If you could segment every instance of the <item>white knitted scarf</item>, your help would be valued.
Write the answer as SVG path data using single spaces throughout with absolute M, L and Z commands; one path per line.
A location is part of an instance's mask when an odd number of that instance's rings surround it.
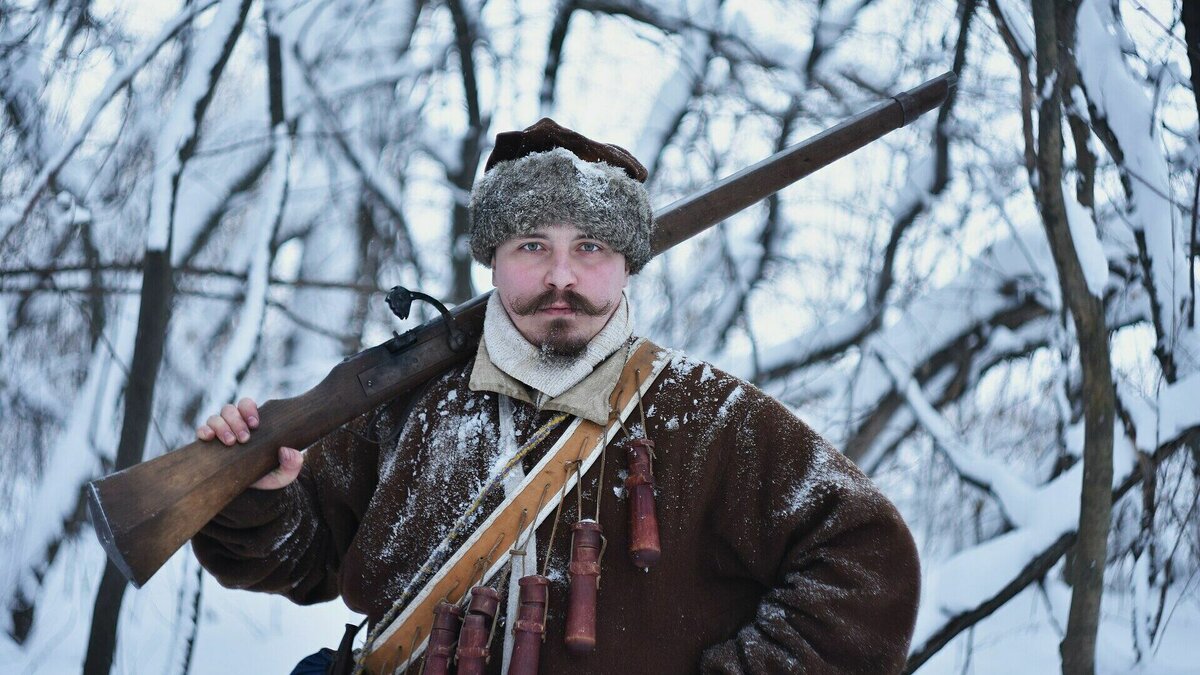
M 565 392 L 582 380 L 599 364 L 624 344 L 632 333 L 628 302 L 623 292 L 620 304 L 606 325 L 587 345 L 584 351 L 577 359 L 570 361 L 547 358 L 539 347 L 528 342 L 516 328 L 503 305 L 498 292 L 492 292 L 486 312 L 483 335 L 489 358 L 502 371 L 544 395 L 553 398 Z

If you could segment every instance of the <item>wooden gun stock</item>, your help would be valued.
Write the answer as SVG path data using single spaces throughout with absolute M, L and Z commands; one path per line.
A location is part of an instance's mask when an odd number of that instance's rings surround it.
M 459 306 L 452 312 L 456 328 L 467 336 L 466 345 L 457 351 L 449 349 L 447 328 L 439 318 L 387 342 L 355 354 L 338 364 L 318 385 L 298 397 L 264 402 L 259 409 L 261 424 L 247 443 L 228 447 L 217 441 L 198 441 L 88 484 L 88 505 L 94 530 L 115 566 L 138 588 L 151 577 L 167 559 L 248 486 L 276 467 L 279 446 L 304 448 L 361 414 L 473 356 L 482 327 L 487 298 L 485 294 Z
M 440 318 L 343 360 L 314 389 L 294 398 L 268 401 L 260 407 L 260 425 L 248 443 L 227 447 L 216 441 L 198 441 L 88 484 L 88 504 L 94 529 L 110 558 L 133 585 L 140 587 L 185 543 L 234 498 L 276 466 L 279 446 L 305 448 L 337 427 L 473 356 L 480 335 L 489 291 L 451 310 L 456 328 L 468 338 L 457 351 L 451 349 L 447 327 Z M 657 213 L 652 249 L 655 255 L 696 234 L 941 105 L 955 85 L 955 75 L 947 73 L 899 95 L 729 177 L 691 197 L 684 198 Z

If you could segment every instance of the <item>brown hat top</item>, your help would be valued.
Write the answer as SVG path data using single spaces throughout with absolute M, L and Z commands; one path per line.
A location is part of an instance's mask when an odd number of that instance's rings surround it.
M 485 173 L 498 163 L 516 159 L 535 153 L 546 152 L 559 147 L 566 149 L 584 161 L 605 163 L 624 170 L 629 177 L 643 183 L 648 175 L 646 168 L 628 151 L 616 145 L 594 141 L 577 132 L 561 126 L 549 118 L 544 118 L 521 131 L 504 132 L 496 135 L 494 147 L 485 165 Z

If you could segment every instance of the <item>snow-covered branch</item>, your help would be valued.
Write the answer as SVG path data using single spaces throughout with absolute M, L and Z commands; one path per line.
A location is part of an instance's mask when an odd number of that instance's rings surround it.
M 1150 298 L 1158 341 L 1156 350 L 1168 380 L 1200 368 L 1200 337 L 1193 328 L 1196 309 L 1192 300 L 1191 257 L 1184 242 L 1189 241 L 1172 206 L 1168 164 L 1162 150 L 1160 125 L 1151 103 L 1126 66 L 1111 7 L 1092 0 L 1084 0 L 1078 11 L 1078 30 L 1074 52 L 1076 63 L 1094 127 L 1121 171 L 1129 205 L 1127 221 L 1134 234 L 1145 271 L 1144 279 Z
M 68 409 L 70 413 L 64 428 L 50 449 L 44 479 L 36 487 L 34 496 L 17 515 L 24 524 L 10 540 L 0 540 L 4 555 L 0 570 L 0 604 L 7 610 L 0 614 L 0 627 L 9 632 L 13 630 L 9 609 L 15 607 L 14 599 L 19 595 L 29 602 L 36 602 L 40 582 L 54 558 L 50 554 L 53 543 L 60 539 L 63 529 L 79 498 L 79 486 L 98 475 L 102 467 L 111 466 L 117 430 L 114 423 L 119 411 L 118 405 L 132 355 L 137 317 L 137 303 L 131 298 L 121 302 L 114 321 L 101 341 L 96 344 L 87 367 L 85 381 Z
M 663 152 L 677 132 L 680 124 L 698 91 L 707 71 L 709 62 L 713 57 L 712 41 L 707 34 L 699 30 L 687 30 L 683 35 L 684 43 L 681 48 L 681 53 L 672 73 L 660 87 L 650 108 L 650 116 L 644 123 L 633 149 L 635 156 L 641 158 L 651 176 L 655 176 Z M 700 19 L 706 24 L 716 24 L 720 10 L 714 2 L 704 2 L 702 6 L 704 14 Z
M 15 219 L 9 223 L 0 218 L 0 233 L 5 231 L 26 219 L 37 200 L 46 187 L 54 182 L 56 176 L 90 133 L 100 115 L 112 101 L 155 56 L 163 47 L 176 37 L 180 30 L 201 14 L 216 4 L 218 0 L 204 0 L 188 6 L 175 17 L 166 23 L 155 38 L 126 64 L 111 75 L 91 105 L 79 126 L 43 168 L 27 191 L 25 196 L 18 201 L 18 206 L 10 216 Z
M 1043 577 L 1074 544 L 1079 506 L 1078 493 L 1082 475 L 1082 462 L 1036 490 L 1027 511 L 1035 516 L 1029 523 L 957 554 L 924 572 L 922 602 L 906 672 L 913 672 L 954 637 L 981 621 L 1033 582 Z M 1138 423 L 1136 446 L 1123 431 L 1133 433 L 1117 421 L 1115 430 L 1113 489 L 1114 504 L 1142 479 L 1136 451 L 1146 452 L 1159 464 L 1182 446 L 1200 441 L 1200 409 L 1192 404 L 1200 391 L 1200 380 L 1194 377 L 1168 387 L 1159 400 L 1169 402 L 1167 408 L 1153 406 L 1127 391 L 1121 397 L 1123 406 Z M 1157 436 L 1152 445 L 1140 428 L 1173 431 Z
M 1001 461 L 987 457 L 961 443 L 948 422 L 929 402 L 912 376 L 911 371 L 903 366 L 896 357 L 876 352 L 875 357 L 882 363 L 918 420 L 963 479 L 992 494 L 1011 525 L 1024 527 L 1032 522 L 1037 515 L 1029 510 L 1034 503 L 1034 492 L 1031 486 Z
M 251 247 L 251 260 L 245 293 L 246 299 L 222 359 L 215 379 L 201 408 L 201 415 L 208 415 L 233 399 L 256 354 L 261 341 L 269 288 L 269 273 L 274 251 L 273 242 L 281 223 L 289 185 L 288 175 L 291 167 L 292 143 L 284 124 L 278 124 L 274 131 L 274 149 L 269 182 L 264 191 L 262 211 Z
M 241 31 L 249 6 L 249 0 L 221 0 L 220 6 L 212 22 L 205 30 L 205 37 L 197 46 L 180 89 L 179 99 L 174 103 L 159 135 L 156 150 L 156 164 L 146 242 L 147 251 L 169 251 L 172 234 L 174 207 L 179 182 L 184 166 L 191 157 L 200 131 L 200 124 L 211 101 L 219 78 Z
M 323 93 L 311 66 L 300 52 L 299 42 L 293 45 L 293 54 L 311 98 L 316 104 L 323 121 L 333 135 L 338 147 L 360 177 L 367 188 L 380 202 L 395 221 L 398 237 L 418 278 L 424 277 L 420 260 L 412 240 L 411 231 L 403 207 L 403 190 L 391 176 L 378 170 L 378 162 L 349 134 L 343 129 L 332 106 Z

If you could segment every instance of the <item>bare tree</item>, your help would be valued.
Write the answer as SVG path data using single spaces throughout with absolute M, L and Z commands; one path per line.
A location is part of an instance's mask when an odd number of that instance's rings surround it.
M 1102 299 L 1107 272 L 1107 261 L 1100 250 L 1094 224 L 1081 207 L 1069 214 L 1063 193 L 1061 105 L 1062 91 L 1055 78 L 1063 78 L 1059 50 L 1068 51 L 1073 43 L 1076 5 L 1068 0 L 1055 3 L 1034 3 L 1038 90 L 1042 92 L 1038 109 L 1036 196 L 1054 258 L 1064 302 L 1072 317 L 1079 342 L 1079 357 L 1083 371 L 1082 398 L 1085 419 L 1084 466 L 1078 534 L 1071 562 L 1072 600 L 1066 635 L 1061 646 L 1064 673 L 1094 673 L 1095 645 L 1107 557 L 1107 545 L 1111 515 L 1112 458 L 1114 399 L 1108 341 Z M 1080 259 L 1093 252 L 1099 256 L 1098 261 Z M 1097 261 L 1100 271 L 1083 268 Z

